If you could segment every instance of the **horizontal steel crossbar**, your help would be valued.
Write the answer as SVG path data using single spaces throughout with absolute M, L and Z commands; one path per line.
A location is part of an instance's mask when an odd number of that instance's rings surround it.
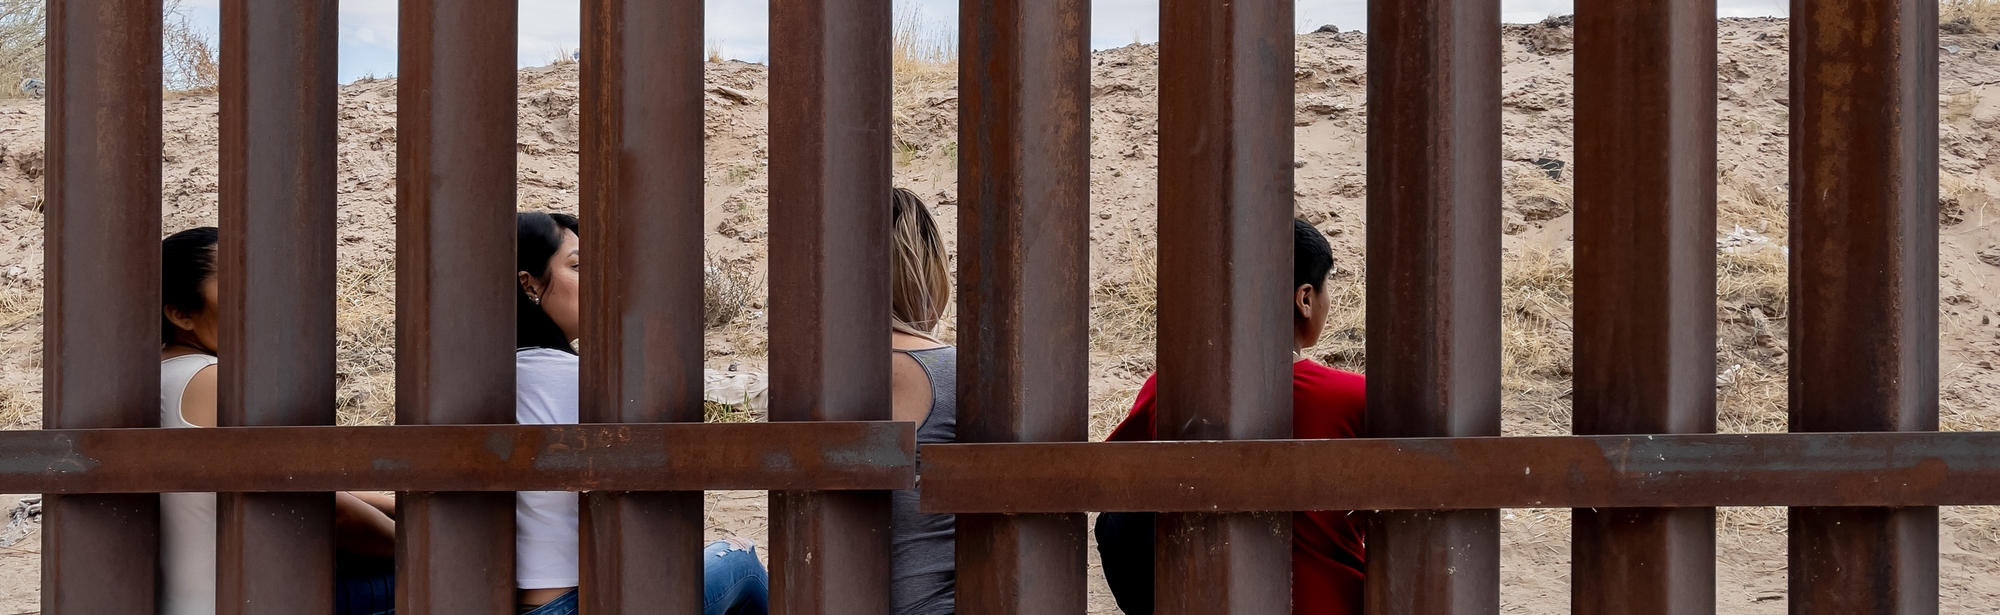
M 1739 506 L 1920 506 L 2000 504 L 2000 433 L 1893 432 L 1725 435 L 1666 435 L 1097 443 L 942 444 L 923 446 L 923 510 L 928 512 L 1037 513 L 1096 511 L 1244 511 Z
M 881 490 L 910 488 L 914 482 L 914 428 L 911 422 L 880 422 L 599 424 L 551 426 L 529 425 L 415 425 L 359 427 L 241 427 L 202 429 L 109 429 L 0 431 L 0 493 L 290 492 L 347 490 L 444 491 L 568 490 L 575 491 L 823 490 Z

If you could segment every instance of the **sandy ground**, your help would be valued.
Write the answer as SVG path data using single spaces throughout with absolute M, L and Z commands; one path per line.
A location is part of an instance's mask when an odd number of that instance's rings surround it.
M 1787 46 L 1782 19 L 1724 20 L 1719 28 L 1717 396 L 1722 431 L 1781 431 L 1785 408 Z M 1576 173 L 1572 134 L 1570 29 L 1562 23 L 1508 26 L 1503 38 L 1504 430 L 1507 435 L 1561 434 L 1569 431 L 1570 180 Z M 2000 122 L 2000 35 L 1952 34 L 1941 52 L 1940 416 L 1945 430 L 1990 430 L 2000 425 L 2000 371 L 2000 226 L 1992 197 L 2000 188 L 1994 133 Z M 1157 146 L 1157 47 L 1133 46 L 1095 53 L 1091 116 L 1092 428 L 1100 438 L 1118 418 L 1153 365 L 1153 235 Z M 393 397 L 394 80 L 373 80 L 344 87 L 340 97 L 339 400 L 343 423 L 384 423 Z M 1335 319 L 1313 357 L 1356 371 L 1363 367 L 1365 34 L 1302 35 L 1298 41 L 1296 128 L 1298 214 L 1330 235 L 1335 249 Z M 721 61 L 708 69 L 707 248 L 720 280 L 749 289 L 707 338 L 711 366 L 761 370 L 769 348 L 762 302 L 766 246 L 767 152 L 765 66 Z M 31 101 L 0 101 L 0 428 L 39 427 L 42 246 L 43 111 Z M 518 142 L 519 207 L 576 211 L 577 73 L 572 64 L 521 70 Z M 931 202 L 948 236 L 957 221 L 955 76 L 946 68 L 919 68 L 897 75 L 894 179 Z M 1718 606 L 1721 613 L 1777 614 L 1785 611 L 1783 509 L 1723 509 L 1718 522 Z M 1503 514 L 1503 606 L 1508 614 L 1568 612 L 1569 512 L 1520 509 Z M 167 232 L 216 221 L 216 100 L 183 96 L 166 101 L 162 212 Z M 2000 511 L 1971 506 L 1941 511 L 1943 613 L 2000 613 Z M 35 611 L 38 536 L 0 550 L 0 614 Z M 707 517 L 712 533 L 764 540 L 768 530 L 763 493 L 713 492 Z M 1092 549 L 1092 613 L 1114 613 Z

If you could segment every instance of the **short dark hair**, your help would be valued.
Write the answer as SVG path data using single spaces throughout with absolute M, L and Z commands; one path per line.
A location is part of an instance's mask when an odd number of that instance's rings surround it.
M 1323 285 L 1334 264 L 1329 244 L 1324 235 L 1313 226 L 1301 219 L 1294 218 L 1294 289 L 1303 285 L 1309 285 L 1317 292 L 1324 292 Z
M 564 242 L 564 232 L 578 233 L 579 223 L 575 216 L 560 213 L 522 212 L 517 214 L 517 271 L 526 272 L 537 278 L 546 278 L 549 274 L 549 262 Z M 517 283 L 517 349 L 544 348 L 575 354 L 569 339 L 540 306 L 532 301 L 524 290 Z
M 217 227 L 196 227 L 177 232 L 165 238 L 162 243 L 162 290 L 163 306 L 189 315 L 198 314 L 209 308 L 199 289 L 216 274 L 216 248 L 220 240 Z M 162 344 L 174 344 L 180 329 L 162 313 Z

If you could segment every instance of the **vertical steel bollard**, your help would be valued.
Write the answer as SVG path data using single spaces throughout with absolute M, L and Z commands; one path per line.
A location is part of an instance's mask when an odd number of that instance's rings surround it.
M 1155 435 L 1166 440 L 1289 438 L 1292 434 L 1291 298 L 1293 191 L 1293 3 L 1289 0 L 1254 0 L 1224 3 L 1201 0 L 1168 0 L 1162 3 L 1160 74 L 1158 410 Z M 1290 609 L 1291 511 L 1248 514 L 1166 513 L 1157 518 L 1156 605 L 1162 615 L 1280 613 Z
M 584 46 L 580 61 L 583 152 L 580 191 L 584 290 L 581 418 L 584 423 L 695 422 L 703 421 L 703 197 L 704 179 L 703 6 L 701 0 L 586 0 L 583 5 Z M 589 492 L 582 496 L 582 606 L 587 613 L 694 613 L 702 607 L 703 493 L 689 492 Z
M 1938 426 L 1938 104 L 1937 3 L 1924 0 L 1869 0 L 1821 2 L 1794 1 L 1791 16 L 1791 161 L 1790 430 L 1795 431 L 1935 431 Z M 1936 508 L 1791 508 L 1788 605 L 1792 613 L 1868 612 L 1913 615 L 1938 612 L 1938 518 Z
M 1500 431 L 1499 345 L 1500 207 L 1499 0 L 1412 0 L 1370 2 L 1368 49 L 1367 421 L 1371 437 L 1497 436 Z M 1381 512 L 1374 517 L 1368 535 L 1366 609 L 1372 613 L 1471 615 L 1498 612 L 1498 510 Z
M 1716 20 L 1713 0 L 1639 0 L 1579 3 L 1576 24 L 1576 168 L 1587 171 L 1576 176 L 1575 389 L 1574 432 L 1580 435 L 1660 433 L 1711 433 L 1715 431 L 1715 326 Z M 1573 610 L 1579 614 L 1703 615 L 1715 612 L 1714 508 L 1640 509 L 1574 509 Z
M 890 315 L 888 229 L 890 218 L 890 2 L 886 0 L 776 0 L 771 5 L 770 158 L 770 338 L 787 346 L 771 355 L 771 421 L 889 420 Z M 781 615 L 883 613 L 889 610 L 890 493 L 875 491 L 825 492 L 774 491 L 770 493 L 772 608 Z
M 220 115 L 220 233 L 218 277 L 224 312 L 219 339 L 218 425 L 229 426 L 330 425 L 335 422 L 335 312 L 337 1 L 307 0 L 287 3 L 229 0 L 223 2 Z M 228 614 L 332 614 L 335 575 L 332 495 L 325 493 L 218 493 L 217 611 Z
M 967 0 L 961 3 L 958 274 L 959 310 L 958 442 L 1084 441 L 1088 436 L 1089 93 L 1088 2 L 1084 1 Z M 957 609 L 970 615 L 1080 613 L 1087 607 L 1085 515 L 1072 513 L 1040 515 L 957 514 Z
M 397 227 L 397 424 L 504 424 L 514 422 L 515 260 L 516 1 L 512 0 L 401 0 L 399 20 Z M 508 492 L 430 493 L 402 493 L 398 511 L 398 613 L 502 613 L 514 610 L 514 495 Z
M 49 86 L 47 105 L 46 248 L 47 275 L 44 324 L 44 427 L 52 429 L 157 427 L 159 415 L 158 323 L 160 319 L 161 55 L 161 0 L 53 0 L 48 4 L 47 47 Z M 50 496 L 46 499 L 41 607 L 51 614 L 151 613 L 155 607 L 159 498 L 154 494 Z

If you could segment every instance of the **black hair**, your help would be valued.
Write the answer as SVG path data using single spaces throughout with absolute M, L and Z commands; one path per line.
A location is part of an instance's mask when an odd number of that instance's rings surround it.
M 217 227 L 196 227 L 177 232 L 165 238 L 162 243 L 162 287 L 163 307 L 175 310 L 188 315 L 198 314 L 209 308 L 201 292 L 200 288 L 215 275 L 219 235 Z M 162 311 L 162 344 L 173 344 L 181 330 Z
M 1324 235 L 1313 226 L 1301 219 L 1294 218 L 1294 290 L 1299 286 L 1309 285 L 1317 292 L 1324 292 L 1323 285 L 1334 264 L 1329 244 Z
M 575 216 L 560 213 L 522 212 L 517 214 L 518 245 L 517 250 L 517 271 L 526 272 L 537 279 L 545 279 L 550 275 L 549 262 L 564 242 L 564 232 L 578 233 L 579 223 Z M 532 301 L 524 289 L 517 284 L 517 348 L 547 348 L 575 354 L 569 339 L 540 306 Z

